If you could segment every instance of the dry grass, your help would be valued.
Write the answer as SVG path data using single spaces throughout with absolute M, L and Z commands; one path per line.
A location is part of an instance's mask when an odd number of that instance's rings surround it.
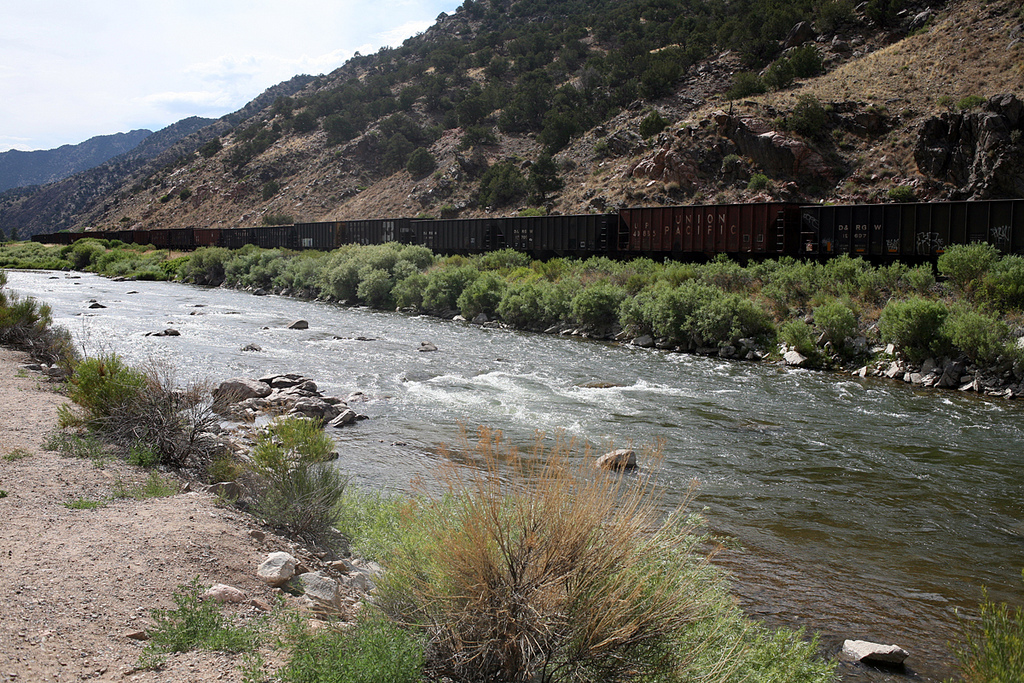
M 450 452 L 454 459 L 476 461 L 476 466 L 451 465 L 442 476 L 446 498 L 435 507 L 432 528 L 427 542 L 396 562 L 383 605 L 402 620 L 425 626 L 432 637 L 430 658 L 437 672 L 461 680 L 518 681 L 593 680 L 635 680 L 673 670 L 681 655 L 668 646 L 674 634 L 701 619 L 702 587 L 697 577 L 708 559 L 695 550 L 700 539 L 696 521 L 677 510 L 665 515 L 652 477 L 611 474 L 595 469 L 591 458 L 574 456 L 573 443 L 557 436 L 549 448 L 539 436 L 531 456 L 525 459 L 503 442 L 500 432 L 481 431 L 476 443 Z M 658 462 L 657 452 L 648 454 L 644 462 Z

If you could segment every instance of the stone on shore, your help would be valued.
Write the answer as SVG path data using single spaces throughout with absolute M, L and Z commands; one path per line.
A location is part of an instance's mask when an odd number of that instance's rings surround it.
M 617 449 L 600 456 L 597 460 L 595 464 L 600 469 L 616 471 L 629 471 L 637 469 L 637 459 L 634 451 L 630 449 Z
M 808 361 L 807 357 L 794 350 L 792 350 L 785 353 L 783 358 L 786 365 L 801 367 Z
M 892 666 L 902 664 L 910 653 L 896 645 L 884 645 L 868 641 L 854 640 L 846 640 L 843 645 L 842 654 L 844 658 L 868 664 L 879 664 Z
M 299 319 L 289 324 L 287 328 L 297 330 L 305 330 L 309 328 L 309 324 L 308 321 Z
M 320 572 L 308 572 L 295 577 L 288 583 L 289 587 L 308 597 L 317 603 L 334 608 L 341 607 L 343 595 L 340 582 Z
M 270 554 L 257 570 L 258 577 L 270 586 L 281 586 L 288 582 L 295 575 L 298 562 L 293 556 L 285 552 L 275 552 Z
M 224 381 L 212 392 L 215 403 L 222 405 L 235 403 L 252 398 L 263 398 L 269 395 L 272 391 L 270 386 L 261 382 L 241 377 L 236 377 Z
M 226 584 L 216 583 L 204 592 L 204 596 L 217 602 L 222 603 L 243 603 L 247 598 L 246 593 L 238 588 Z

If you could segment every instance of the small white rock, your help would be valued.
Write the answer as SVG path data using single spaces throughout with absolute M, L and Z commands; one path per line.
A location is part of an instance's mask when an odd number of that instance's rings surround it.
M 846 640 L 843 645 L 842 657 L 869 664 L 880 664 L 895 665 L 902 664 L 910 653 L 896 645 L 884 645 L 867 641 L 855 640 Z
M 259 578 L 269 585 L 274 586 L 281 586 L 295 575 L 298 562 L 294 557 L 287 553 L 283 552 L 276 552 L 270 554 L 267 558 L 260 566 L 257 571 Z

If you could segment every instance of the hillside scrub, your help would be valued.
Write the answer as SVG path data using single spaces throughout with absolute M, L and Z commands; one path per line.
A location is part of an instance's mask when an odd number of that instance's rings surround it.
M 47 304 L 41 303 L 30 297 L 24 298 L 4 289 L 7 283 L 6 273 L 0 269 L 0 344 L 27 351 L 35 358 L 43 362 L 59 365 L 65 370 L 69 370 L 78 359 L 78 353 L 66 328 L 52 325 L 51 309 Z

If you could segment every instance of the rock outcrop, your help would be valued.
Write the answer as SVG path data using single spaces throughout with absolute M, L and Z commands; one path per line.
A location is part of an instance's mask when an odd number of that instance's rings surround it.
M 1024 104 L 1012 94 L 993 96 L 977 112 L 944 113 L 925 122 L 920 129 L 914 151 L 914 157 L 920 171 L 925 175 L 956 186 L 956 195 L 972 199 L 1024 196 Z

